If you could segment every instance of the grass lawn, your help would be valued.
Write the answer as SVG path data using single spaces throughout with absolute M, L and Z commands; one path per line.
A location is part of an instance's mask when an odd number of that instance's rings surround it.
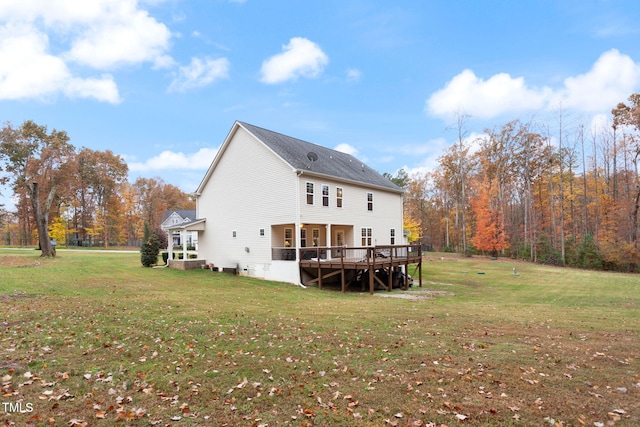
M 0 249 L 0 375 L 2 390 L 0 420 L 1 425 L 70 426 L 274 426 L 279 425 L 308 426 L 639 426 L 640 418 L 640 276 L 561 269 L 510 261 L 429 254 L 423 264 L 423 287 L 404 291 L 368 293 L 321 290 L 197 270 L 144 269 L 139 254 L 60 250 L 56 259 L 40 259 L 36 251 Z

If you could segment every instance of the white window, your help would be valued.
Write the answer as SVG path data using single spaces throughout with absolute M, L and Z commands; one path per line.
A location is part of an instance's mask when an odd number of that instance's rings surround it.
M 362 246 L 371 246 L 372 244 L 372 228 L 362 228 L 361 231 L 361 242 Z
M 260 230 L 259 228 L 259 235 L 260 237 L 264 237 L 265 235 L 265 229 L 261 228 Z
M 343 202 L 343 188 L 340 187 L 336 187 L 336 205 L 338 208 L 342 208 Z
M 306 230 L 305 228 L 301 228 L 300 232 L 301 236 L 300 235 L 301 241 L 301 247 L 306 247 L 307 245 L 307 235 Z
M 237 232 L 238 231 L 234 230 L 232 232 L 232 237 L 235 238 L 237 237 Z
M 329 205 L 329 186 L 324 184 L 322 186 L 322 205 L 326 207 L 330 206 Z
M 367 207 L 368 211 L 373 211 L 373 193 L 367 193 Z
M 314 184 L 310 182 L 306 182 L 306 202 L 309 206 L 314 204 Z
M 287 247 L 292 247 L 293 245 L 293 229 L 291 228 L 285 228 L 284 231 L 284 246 Z
M 395 244 L 395 229 L 390 229 L 390 244 L 393 245 Z
M 319 229 L 315 228 L 313 229 L 312 230 L 312 238 L 313 246 L 319 246 L 319 241 L 320 241 L 319 237 L 320 233 Z

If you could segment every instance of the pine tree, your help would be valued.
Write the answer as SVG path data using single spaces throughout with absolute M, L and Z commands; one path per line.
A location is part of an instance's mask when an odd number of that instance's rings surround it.
M 157 264 L 157 260 L 159 252 L 160 246 L 159 239 L 157 235 L 154 231 L 150 229 L 149 224 L 145 221 L 144 230 L 143 241 L 141 247 L 141 261 L 142 265 L 146 267 L 150 267 Z

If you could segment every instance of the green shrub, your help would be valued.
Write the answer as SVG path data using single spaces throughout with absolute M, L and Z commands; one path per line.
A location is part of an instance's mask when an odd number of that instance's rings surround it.
M 151 230 L 148 223 L 145 223 L 144 230 L 143 241 L 141 247 L 141 261 L 142 265 L 146 267 L 150 267 L 157 264 L 159 252 L 160 243 L 157 234 Z

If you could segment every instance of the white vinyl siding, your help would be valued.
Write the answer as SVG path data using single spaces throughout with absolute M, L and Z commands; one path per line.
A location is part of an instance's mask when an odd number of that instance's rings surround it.
M 397 230 L 402 230 L 402 194 L 383 190 L 378 188 L 374 189 L 353 183 L 336 180 L 322 182 L 330 186 L 330 192 L 331 196 L 340 194 L 333 188 L 342 188 L 342 207 L 338 207 L 337 201 L 331 201 L 329 207 L 306 204 L 306 182 L 313 182 L 312 178 L 308 175 L 303 174 L 299 179 L 300 221 L 305 224 L 326 224 L 351 226 L 353 231 L 347 235 L 344 244 L 348 246 L 361 246 L 360 231 L 362 227 L 370 227 L 374 230 L 385 230 L 381 235 L 377 235 L 372 240 L 372 245 L 390 245 L 390 236 L 389 231 L 392 227 Z M 368 211 L 368 193 L 374 194 L 375 206 L 374 211 Z M 307 242 L 308 246 L 312 246 L 311 235 L 311 229 L 309 229 Z M 321 185 L 316 180 L 317 186 Z M 331 245 L 336 243 L 332 240 Z
M 271 235 L 271 224 L 294 224 L 296 220 L 296 209 L 297 177 L 286 163 L 242 128 L 239 128 L 228 144 L 223 146 L 220 158 L 197 200 L 198 218 L 206 218 L 205 231 L 200 233 L 199 242 L 199 256 L 218 267 L 240 267 L 241 272 L 259 263 L 267 266 L 271 261 L 271 243 L 275 237 Z M 260 239 L 256 231 L 265 228 L 265 238 Z M 236 231 L 236 238 L 232 236 L 232 231 Z M 277 240 L 281 239 L 283 235 L 278 235 Z

